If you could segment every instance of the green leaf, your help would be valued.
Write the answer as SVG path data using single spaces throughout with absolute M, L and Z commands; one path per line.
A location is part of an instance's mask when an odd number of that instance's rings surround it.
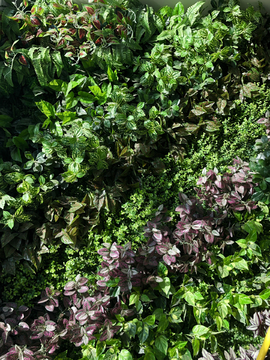
M 143 318 L 143 323 L 144 321 L 147 325 L 152 326 L 155 324 L 155 315 L 151 315 L 147 316 L 144 320 Z
M 188 8 L 186 12 L 186 15 L 190 23 L 190 25 L 193 25 L 196 20 L 199 16 L 200 15 L 199 12 L 200 8 L 204 5 L 204 1 L 200 1 L 196 3 Z
M 166 266 L 163 262 L 159 262 L 158 267 L 158 276 L 165 277 L 167 276 L 168 272 L 168 270 Z
M 173 30 L 163 30 L 161 34 L 157 36 L 157 40 L 160 41 L 164 40 L 168 40 L 172 39 L 175 33 Z
M 270 296 L 270 289 L 266 289 L 262 291 L 259 295 L 262 300 L 267 300 Z
M 11 154 L 11 158 L 15 161 L 22 162 L 22 159 L 20 149 L 16 147 L 14 147 L 11 151 L 10 156 Z
M 46 101 L 42 100 L 40 102 L 36 102 L 36 104 L 39 109 L 42 113 L 46 115 L 47 118 L 54 118 L 55 116 L 55 110 L 53 105 Z
M 7 224 L 10 229 L 13 229 L 14 225 L 14 220 L 15 219 L 12 218 L 8 219 Z
M 222 327 L 223 321 L 221 317 L 219 316 L 215 316 L 215 321 L 217 326 L 217 330 L 220 331 Z
M 165 296 L 168 296 L 170 291 L 171 286 L 170 279 L 167 277 L 166 276 L 163 280 L 163 282 L 159 283 L 159 286 L 162 291 L 167 295 Z
M 62 125 L 64 125 L 71 121 L 75 120 L 77 117 L 77 116 L 76 112 L 64 111 L 66 112 L 56 113 L 56 116 L 62 120 Z
M 94 94 L 96 98 L 100 98 L 104 96 L 106 94 L 102 92 L 99 86 L 95 85 L 93 86 L 89 86 L 89 88 L 93 94 Z
M 183 307 L 176 306 L 178 307 L 173 307 L 170 311 L 169 315 L 170 317 L 170 322 L 174 323 L 178 323 L 183 322 L 183 320 L 181 316 L 182 316 L 183 312 Z
M 234 259 L 232 265 L 233 263 L 234 267 L 240 270 L 247 270 L 249 269 L 248 264 L 246 260 L 240 257 L 238 257 Z
M 166 314 L 161 314 L 159 318 L 159 324 L 158 322 L 157 332 L 162 333 L 166 330 L 169 325 L 169 320 L 167 318 Z
M 64 66 L 61 55 L 60 51 L 54 51 L 49 55 L 51 55 L 54 65 L 56 69 L 57 77 L 60 77 L 62 71 L 64 67 Z
M 222 318 L 225 318 L 227 316 L 228 312 L 228 305 L 225 305 L 227 304 L 221 302 L 221 303 L 218 304 L 218 310 Z
M 159 335 L 155 341 L 155 343 L 154 348 L 158 350 L 158 354 L 156 351 L 155 353 L 158 358 L 158 359 L 163 358 L 167 355 L 168 346 L 168 342 L 167 338 L 163 335 Z M 160 352 L 161 356 L 157 356 Z
M 141 297 L 141 301 L 144 302 L 151 302 L 152 301 L 146 294 L 142 294 Z
M 172 15 L 176 15 L 181 16 L 183 15 L 185 11 L 184 6 L 181 2 L 178 2 L 175 6 L 173 10 Z
M 143 360 L 155 360 L 156 359 L 155 355 L 151 352 L 147 352 L 144 357 Z
M 10 123 L 12 122 L 13 118 L 7 115 L 0 115 L 0 127 L 10 127 Z
M 153 313 L 153 315 L 155 315 L 156 320 L 160 321 L 160 320 L 164 314 L 163 311 L 163 309 L 160 308 L 156 309 Z
M 59 137 L 63 137 L 63 131 L 61 126 L 58 120 L 57 122 L 56 120 L 55 124 L 56 130 Z
M 74 74 L 72 78 L 72 81 L 69 82 L 65 93 L 65 96 L 67 96 L 70 91 L 74 88 L 83 84 L 87 80 L 86 76 L 78 74 Z
M 250 297 L 244 294 L 239 294 L 238 296 L 238 300 L 239 304 L 243 305 L 248 304 L 252 304 L 253 302 L 250 298 Z
M 144 323 L 142 326 L 143 327 L 137 328 L 138 339 L 139 337 L 140 343 L 144 343 L 147 339 L 149 335 L 149 329 L 148 325 Z
M 195 325 L 192 330 L 192 332 L 195 336 L 200 338 L 201 337 L 205 337 L 205 335 L 209 334 L 210 329 L 202 325 Z
M 262 224 L 256 221 L 252 220 L 246 222 L 241 228 L 247 232 L 250 233 L 253 231 L 254 231 L 260 234 L 261 233 L 263 232 L 263 228 Z
M 192 339 L 192 343 L 193 355 L 194 357 L 198 355 L 200 348 L 200 340 L 198 338 L 194 338 Z
M 194 294 L 189 291 L 188 291 L 184 294 L 183 298 L 184 296 L 184 298 L 188 303 L 189 304 L 193 306 L 195 306 L 195 299 Z
M 124 324 L 124 332 L 131 338 L 136 336 L 137 328 L 136 324 L 132 322 L 127 322 L 129 323 Z
M 123 348 L 119 354 L 119 355 L 118 359 L 121 360 L 133 360 L 133 358 L 131 354 L 128 350 L 124 349 Z
M 79 97 L 79 100 L 83 103 L 88 104 L 92 104 L 95 100 L 95 96 L 94 96 L 91 94 L 83 91 L 79 91 L 78 93 Z
M 79 100 L 79 98 L 74 98 L 74 94 L 75 93 L 71 92 L 66 96 L 66 110 L 70 109 L 77 105 L 77 104 Z
M 67 350 L 57 355 L 54 359 L 57 360 L 72 360 L 71 358 L 67 357 Z
M 113 82 L 118 80 L 117 71 L 115 71 L 117 70 L 113 71 L 110 66 L 108 66 L 107 75 L 108 73 L 108 78 L 110 82 Z
M 62 88 L 62 83 L 63 85 L 64 81 L 59 79 L 55 79 L 53 80 L 49 83 L 49 87 L 56 91 L 60 92 Z
M 140 298 L 139 294 L 134 293 L 130 295 L 129 301 L 129 305 L 131 305 L 135 304 L 135 305 L 139 302 L 139 298 Z

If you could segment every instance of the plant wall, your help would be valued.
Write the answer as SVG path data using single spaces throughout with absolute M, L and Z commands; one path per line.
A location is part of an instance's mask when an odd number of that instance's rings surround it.
M 0 216 L 1 301 L 1 360 L 17 358 L 42 359 L 71 356 L 70 351 L 60 354 L 72 345 L 84 351 L 71 357 L 87 359 L 111 358 L 144 359 L 211 358 L 232 347 L 229 356 L 234 360 L 240 343 L 245 346 L 251 342 L 246 327 L 255 309 L 262 324 L 269 297 L 268 216 L 268 136 L 263 137 L 254 148 L 254 140 L 265 132 L 259 123 L 268 124 L 269 92 L 269 17 L 251 7 L 244 11 L 235 0 L 214 2 L 208 15 L 202 15 L 203 2 L 199 1 L 185 11 L 181 2 L 172 9 L 166 6 L 157 11 L 133 1 L 98 1 L 81 7 L 71 1 L 29 1 L 11 5 L 1 13 L 0 24 Z M 251 350 L 240 350 L 242 357 L 252 356 Z M 20 291 L 30 278 L 29 291 Z M 45 291 L 41 300 L 37 299 L 41 289 Z M 234 336 L 241 331 L 244 338 Z M 141 228 L 147 224 L 144 235 Z

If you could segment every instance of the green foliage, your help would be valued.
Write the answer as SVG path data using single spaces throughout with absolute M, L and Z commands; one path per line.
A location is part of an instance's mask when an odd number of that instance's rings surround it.
M 236 107 L 231 116 L 227 117 L 218 133 L 212 134 L 201 133 L 186 146 L 186 152 L 183 159 L 177 159 L 174 152 L 162 159 L 165 169 L 162 174 L 153 176 L 147 174 L 141 178 L 141 185 L 122 206 L 118 216 L 109 212 L 106 215 L 106 228 L 99 234 L 89 233 L 90 240 L 95 239 L 97 241 L 126 243 L 130 240 L 135 248 L 144 242 L 143 229 L 145 222 L 149 220 L 161 203 L 170 210 L 169 214 L 174 220 L 176 216 L 173 209 L 178 205 L 178 193 L 183 192 L 187 194 L 194 194 L 194 188 L 203 168 L 211 169 L 216 167 L 222 172 L 227 171 L 229 165 L 236 156 L 246 161 L 254 154 L 254 141 L 266 131 L 256 122 L 260 117 L 264 116 L 265 112 L 269 107 L 269 91 L 263 86 L 260 92 L 258 99 L 248 102 L 236 102 Z
M 45 288 L 47 286 L 51 287 L 58 290 L 62 289 L 66 283 L 78 273 L 88 277 L 92 282 L 96 275 L 96 270 L 98 262 L 98 257 L 95 252 L 99 245 L 94 243 L 91 247 L 83 247 L 79 250 L 74 250 L 59 244 L 56 246 L 48 246 L 48 253 L 44 254 L 42 263 L 39 269 L 35 273 L 31 268 L 24 266 L 25 264 L 18 265 L 15 277 L 12 275 L 3 273 L 0 277 L 0 291 L 1 295 L 0 299 L 4 302 L 16 302 L 20 305 L 26 304 L 29 306 L 33 306 L 35 300 Z

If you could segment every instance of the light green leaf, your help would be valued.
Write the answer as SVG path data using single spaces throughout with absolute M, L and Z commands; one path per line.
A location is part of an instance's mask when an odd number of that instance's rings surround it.
M 144 320 L 143 318 L 143 323 L 144 321 L 147 325 L 152 326 L 155 324 L 155 315 L 151 315 L 147 316 Z
M 200 340 L 198 338 L 194 338 L 192 339 L 192 343 L 193 355 L 194 357 L 198 355 L 200 348 Z
M 65 93 L 65 96 L 67 96 L 70 91 L 74 88 L 82 84 L 86 81 L 87 78 L 85 76 L 77 74 L 76 73 L 73 77 L 73 80 L 69 82 Z
M 250 298 L 250 297 L 244 294 L 239 294 L 238 297 L 238 301 L 241 305 L 248 304 L 252 304 L 253 302 Z
M 133 358 L 131 354 L 128 350 L 124 349 L 122 349 L 119 355 L 118 359 L 121 360 L 133 360 Z
M 204 5 L 204 1 L 200 1 L 196 3 L 188 8 L 186 12 L 186 15 L 191 25 L 193 25 L 196 20 L 199 16 L 199 12 L 200 8 Z
M 225 318 L 227 316 L 228 312 L 228 306 L 224 303 L 220 302 L 218 305 L 218 310 L 220 314 L 223 317 L 221 318 Z
M 14 225 L 14 220 L 15 219 L 12 218 L 8 219 L 7 224 L 10 229 L 13 229 Z
M 46 118 L 54 118 L 55 116 L 55 110 L 53 105 L 46 101 L 42 100 L 40 102 L 36 102 L 36 104 L 40 111 L 48 117 Z
M 259 295 L 262 300 L 267 300 L 269 298 L 270 294 L 270 289 L 266 289 L 262 291 Z
M 237 257 L 237 258 L 233 260 L 233 263 L 234 267 L 240 270 L 247 270 L 249 269 L 247 261 L 240 257 Z
M 184 297 L 184 298 L 188 303 L 189 304 L 193 306 L 195 306 L 195 299 L 194 294 L 189 291 L 185 293 L 183 297 Z
M 129 305 L 137 304 L 139 300 L 139 294 L 136 294 L 134 293 L 130 295 L 129 301 Z
M 185 10 L 183 4 L 180 2 L 178 2 L 175 6 L 173 10 L 173 11 L 172 15 L 176 15 L 181 16 L 184 14 Z
M 162 291 L 167 295 L 169 294 L 171 286 L 170 279 L 167 277 L 166 276 L 163 280 L 163 282 L 159 283 L 159 286 Z
M 193 334 L 198 337 L 202 337 L 208 334 L 209 334 L 210 329 L 202 325 L 195 325 L 192 330 Z

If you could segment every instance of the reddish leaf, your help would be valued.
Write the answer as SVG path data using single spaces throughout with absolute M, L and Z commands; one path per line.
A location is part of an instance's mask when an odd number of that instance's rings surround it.
M 88 13 L 91 15 L 95 14 L 95 12 L 93 8 L 91 7 L 87 7 L 89 6 L 85 7 Z
M 40 26 L 41 24 L 41 23 L 38 19 L 37 17 L 31 16 L 30 19 L 32 25 L 36 26 Z
M 79 38 L 82 39 L 85 37 L 86 33 L 87 32 L 83 29 L 79 29 Z
M 123 14 L 121 12 L 117 11 L 117 15 L 120 20 L 122 20 L 123 16 Z
M 25 66 L 28 66 L 28 63 L 24 55 L 21 55 L 19 58 L 20 65 L 21 64 Z
M 93 23 L 96 28 L 99 29 L 101 28 L 101 25 L 99 21 L 97 20 L 93 20 Z

